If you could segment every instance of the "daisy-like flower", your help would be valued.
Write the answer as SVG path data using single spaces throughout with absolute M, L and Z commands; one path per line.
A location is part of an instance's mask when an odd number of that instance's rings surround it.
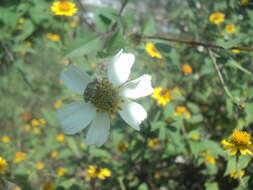
M 57 1 L 53 3 L 51 7 L 51 11 L 56 15 L 67 16 L 73 16 L 77 11 L 77 9 L 75 3 L 69 1 L 63 0 L 61 1 Z
M 209 18 L 209 21 L 214 23 L 215 24 L 219 24 L 225 21 L 224 20 L 225 15 L 223 13 L 219 12 L 215 12 L 211 14 Z
M 157 104 L 164 106 L 172 100 L 172 96 L 169 90 L 165 88 L 160 87 L 156 87 L 154 90 L 154 91 L 151 97 L 157 101 Z
M 227 24 L 225 28 L 228 33 L 232 33 L 231 34 L 236 32 L 236 28 L 234 24 Z
M 135 60 L 135 56 L 133 54 L 125 53 L 121 50 L 112 60 L 108 65 L 107 70 L 107 78 L 93 80 L 84 72 L 77 67 L 72 65 L 65 71 L 61 73 L 61 78 L 69 89 L 83 96 L 84 100 L 74 102 L 61 108 L 57 113 L 57 117 L 63 128 L 64 133 L 71 135 L 79 132 L 91 123 L 91 124 L 88 130 L 86 139 L 87 144 L 100 146 L 105 143 L 109 135 L 110 123 L 111 118 L 118 113 L 124 121 L 136 130 L 140 130 L 139 126 L 143 120 L 145 120 L 147 116 L 145 109 L 139 104 L 131 100 L 150 95 L 153 91 L 151 84 L 151 76 L 146 74 L 132 81 L 127 81 L 131 72 L 131 68 Z
M 253 151 L 253 146 L 251 143 L 250 138 L 251 140 L 251 135 L 248 133 L 244 131 L 235 130 L 229 138 L 228 141 L 224 140 L 221 142 L 224 146 L 225 151 L 230 149 L 230 155 L 235 155 L 239 152 L 244 155 L 246 154 L 253 155 L 252 149 Z

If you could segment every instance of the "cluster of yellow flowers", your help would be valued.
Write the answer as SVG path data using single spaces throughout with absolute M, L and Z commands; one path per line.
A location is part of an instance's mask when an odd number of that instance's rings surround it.
M 111 176 L 111 171 L 109 169 L 105 168 L 101 168 L 97 166 L 93 165 L 89 165 L 87 169 L 86 170 L 86 179 L 88 180 L 93 178 L 97 178 L 102 180 L 106 179 L 106 178 Z
M 225 16 L 222 12 L 216 12 L 212 13 L 209 17 L 209 21 L 214 23 L 215 24 L 219 24 L 223 22 L 224 22 Z M 225 30 L 229 33 L 231 33 L 231 34 L 236 32 L 236 28 L 234 24 L 228 24 L 225 26 Z
M 175 111 L 174 114 L 176 116 L 182 115 L 187 119 L 189 119 L 191 116 L 190 112 L 188 111 L 186 107 L 182 106 L 177 106 Z

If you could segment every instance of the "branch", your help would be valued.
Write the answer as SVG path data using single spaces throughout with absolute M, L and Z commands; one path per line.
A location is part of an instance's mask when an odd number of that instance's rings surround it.
M 222 86 L 223 86 L 224 89 L 228 96 L 232 99 L 233 99 L 233 97 L 229 90 L 228 89 L 226 85 L 222 75 L 218 66 L 216 62 L 216 58 L 214 56 L 212 52 L 209 48 L 207 48 L 209 56 L 214 67 L 217 73 Z
M 203 46 L 207 48 L 212 48 L 221 49 L 225 50 L 225 48 L 217 44 L 208 43 L 192 40 L 187 40 L 170 37 L 156 36 L 143 36 L 144 39 L 158 39 L 173 42 L 179 43 L 186 44 L 193 46 Z M 230 50 L 235 49 L 245 51 L 253 51 L 253 48 L 246 47 L 234 46 L 228 49 Z

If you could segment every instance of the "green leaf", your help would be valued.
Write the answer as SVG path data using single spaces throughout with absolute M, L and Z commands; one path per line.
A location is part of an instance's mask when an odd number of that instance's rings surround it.
M 143 25 L 142 28 L 142 32 L 143 34 L 147 34 L 149 35 L 155 32 L 155 24 L 153 16 L 148 16 L 145 20 Z
M 225 65 L 236 68 L 245 73 L 249 75 L 253 75 L 253 73 L 248 70 L 234 61 L 232 60 L 230 61 Z
M 92 53 L 95 53 L 98 49 L 99 51 L 100 45 L 101 47 L 101 42 L 99 37 L 90 36 L 82 39 L 78 38 L 72 42 L 70 46 L 65 53 L 65 57 L 64 55 L 63 59 L 78 57 Z
M 218 183 L 214 182 L 207 182 L 205 185 L 206 189 L 204 190 L 219 190 L 219 188 Z
M 246 119 L 245 124 L 248 125 L 252 122 L 253 122 L 253 103 L 250 103 L 246 104 L 245 108 L 246 116 L 245 121 Z

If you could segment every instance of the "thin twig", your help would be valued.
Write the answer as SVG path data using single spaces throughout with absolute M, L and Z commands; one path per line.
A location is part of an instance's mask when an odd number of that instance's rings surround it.
M 221 49 L 225 50 L 225 48 L 217 44 L 215 44 L 203 42 L 192 40 L 188 40 L 180 39 L 172 37 L 155 36 L 143 36 L 143 39 L 158 39 L 173 42 L 187 44 L 193 46 L 203 46 L 208 48 L 212 48 Z M 234 49 L 244 51 L 253 51 L 253 48 L 237 46 L 232 46 L 234 47 L 229 48 L 229 50 L 233 50 Z
M 124 0 L 124 2 L 123 2 L 118 14 L 118 18 L 120 18 L 123 12 L 123 11 L 125 8 L 129 0 Z M 114 22 L 112 26 L 112 31 L 114 31 L 117 25 L 117 22 Z
M 222 75 L 220 71 L 219 67 L 216 62 L 216 59 L 213 54 L 211 50 L 209 49 L 211 48 L 207 48 L 209 56 L 211 59 L 211 61 L 217 73 L 222 86 L 223 86 L 224 89 L 228 96 L 232 99 L 233 99 L 233 97 L 229 90 L 228 89 L 226 85 Z

